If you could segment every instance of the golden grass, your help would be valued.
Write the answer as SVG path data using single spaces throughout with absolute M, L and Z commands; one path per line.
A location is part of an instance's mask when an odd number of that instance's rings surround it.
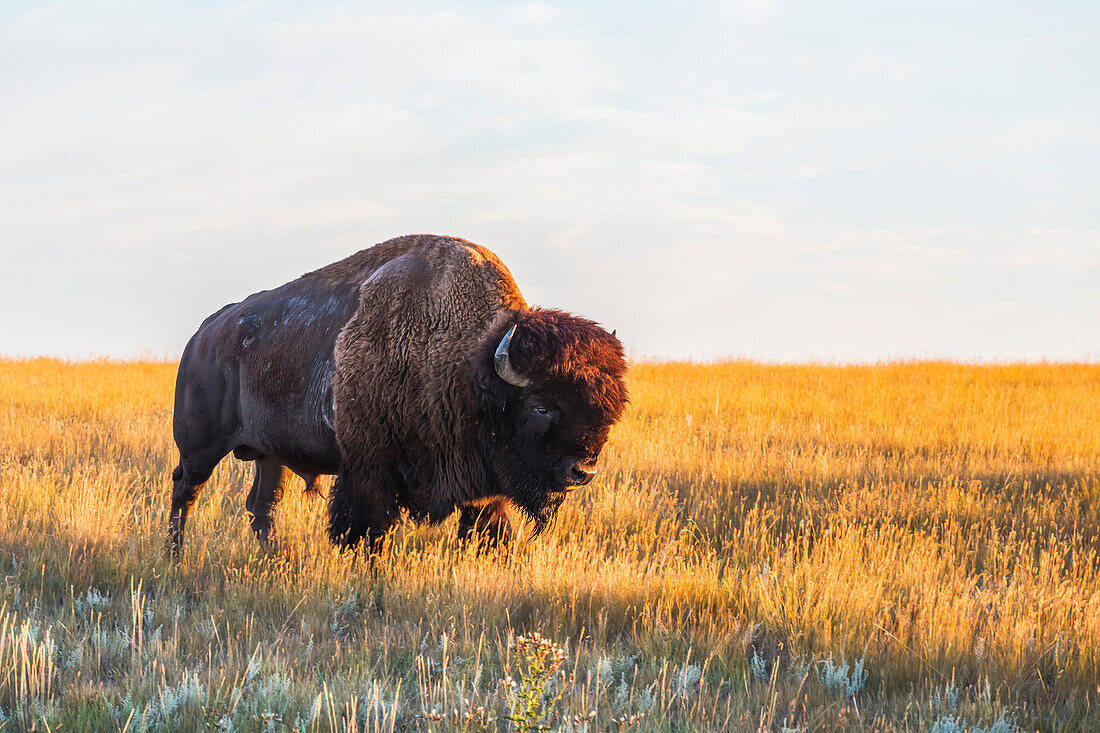
M 281 553 L 265 558 L 249 532 L 243 506 L 252 466 L 226 459 L 192 512 L 184 555 L 174 564 L 162 553 L 174 452 L 170 431 L 174 362 L 65 362 L 0 359 L 0 718 L 7 730 L 215 729 L 230 730 L 922 730 L 1074 730 L 1100 726 L 1095 705 L 1100 677 L 1100 365 L 967 365 L 925 362 L 853 367 L 646 363 L 631 368 L 632 405 L 601 460 L 601 478 L 567 502 L 548 534 L 480 558 L 454 546 L 454 520 L 435 528 L 402 525 L 377 561 L 339 554 L 323 538 L 323 502 L 291 491 L 279 510 Z

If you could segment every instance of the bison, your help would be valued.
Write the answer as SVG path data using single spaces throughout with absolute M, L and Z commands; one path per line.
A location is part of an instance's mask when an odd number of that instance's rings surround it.
M 169 528 L 169 548 L 179 551 L 189 510 L 216 465 L 228 454 L 255 462 L 255 476 L 246 503 L 257 539 L 267 548 L 274 542 L 273 512 L 293 472 L 313 488 L 319 474 L 337 475 L 329 496 L 328 534 L 336 544 L 352 548 L 365 538 L 373 549 L 404 511 L 414 520 L 438 523 L 459 509 L 459 537 L 504 541 L 512 534 L 511 509 L 516 506 L 541 532 L 569 492 L 593 479 L 598 455 L 628 401 L 621 341 L 595 323 L 559 310 L 528 307 L 506 266 L 490 250 L 458 238 L 417 235 L 388 240 L 280 286 L 226 306 L 205 320 L 183 351 L 176 382 L 173 433 L 181 457 L 174 471 Z

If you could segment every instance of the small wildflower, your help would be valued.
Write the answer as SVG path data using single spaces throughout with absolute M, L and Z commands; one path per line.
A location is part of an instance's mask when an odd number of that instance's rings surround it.
M 618 726 L 620 729 L 625 728 L 639 724 L 644 719 L 646 714 L 644 712 L 627 715 L 624 715 L 618 718 L 612 718 L 610 722 L 614 725 Z

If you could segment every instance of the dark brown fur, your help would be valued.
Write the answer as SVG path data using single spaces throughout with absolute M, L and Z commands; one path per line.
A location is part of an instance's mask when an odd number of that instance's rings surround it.
M 185 351 L 178 378 L 174 424 L 182 460 L 174 475 L 172 541 L 178 546 L 189 505 L 214 466 L 228 451 L 257 462 L 257 479 L 248 502 L 259 537 L 265 542 L 272 529 L 270 515 L 291 469 L 310 481 L 321 473 L 338 473 L 330 501 L 329 535 L 342 544 L 354 544 L 365 536 L 376 542 L 405 509 L 413 518 L 438 522 L 460 507 L 463 533 L 487 528 L 502 538 L 509 533 L 508 515 L 513 502 L 543 527 L 576 477 L 586 475 L 626 402 L 623 352 L 619 341 L 596 324 L 556 310 L 529 309 L 507 269 L 492 252 L 463 240 L 422 235 L 390 240 L 225 309 L 206 320 Z M 493 351 L 512 324 L 518 326 L 509 351 L 515 367 L 533 381 L 522 389 L 503 382 L 493 368 Z

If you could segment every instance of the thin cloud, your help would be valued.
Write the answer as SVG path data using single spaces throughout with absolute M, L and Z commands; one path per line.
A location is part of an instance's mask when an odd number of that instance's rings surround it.
M 177 352 L 207 312 L 392 235 L 424 231 L 468 236 L 499 251 L 532 301 L 571 308 L 616 326 L 637 354 L 849 358 L 914 355 L 1082 357 L 1100 351 L 1092 324 L 1100 315 L 1091 287 L 1097 267 L 1097 106 L 1063 78 L 1083 74 L 1082 54 L 1096 54 L 1086 37 L 1052 38 L 1031 19 L 1001 18 L 1000 27 L 1029 40 L 1025 56 L 1048 59 L 1020 82 L 1013 45 L 949 32 L 932 39 L 916 19 L 813 3 L 796 13 L 781 3 L 704 4 L 677 10 L 539 4 L 278 6 L 262 3 L 164 9 L 51 3 L 7 11 L 0 27 L 0 94 L 17 113 L 0 116 L 0 243 L 9 266 L 0 275 L 0 308 L 21 317 L 0 320 L 0 353 L 87 353 Z M 982 65 L 951 77 L 945 60 L 985 53 Z M 832 44 L 819 29 L 844 22 L 848 41 Z M 948 5 L 933 5 L 925 12 L 949 16 Z

